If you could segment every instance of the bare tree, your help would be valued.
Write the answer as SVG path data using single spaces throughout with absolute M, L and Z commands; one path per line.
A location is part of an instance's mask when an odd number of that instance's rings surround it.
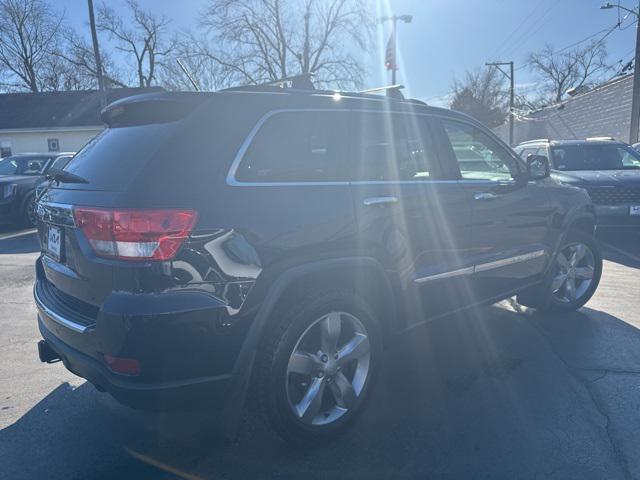
M 136 0 L 126 0 L 131 18 L 125 20 L 106 4 L 102 4 L 98 11 L 97 30 L 107 33 L 116 44 L 116 49 L 131 56 L 135 68 L 137 85 L 141 87 L 149 86 L 155 83 L 158 73 L 158 69 L 173 49 L 176 41 L 171 36 L 169 29 L 170 20 L 164 15 L 160 16 L 141 8 Z
M 503 123 L 508 112 L 508 92 L 506 88 L 504 76 L 497 69 L 485 69 L 468 70 L 463 81 L 454 81 L 452 88 L 452 96 L 450 104 L 451 109 L 463 112 L 475 118 L 491 128 L 495 127 Z
M 56 13 L 44 0 L 0 0 L 0 64 L 9 75 L 2 82 L 5 87 L 21 89 L 25 88 L 33 92 L 37 92 L 43 88 L 43 77 L 49 62 L 48 54 L 58 44 L 63 16 Z
M 596 81 L 611 69 L 607 62 L 607 53 L 605 43 L 596 41 L 585 47 L 563 52 L 555 52 L 551 45 L 547 45 L 540 51 L 529 54 L 527 62 L 532 70 L 538 74 L 543 82 L 542 94 L 548 102 L 559 103 L 570 89 L 588 85 Z
M 77 77 L 83 79 L 82 82 L 88 88 L 97 88 L 97 68 L 92 45 L 84 38 L 72 29 L 65 29 L 63 36 L 64 41 L 61 47 L 53 50 L 52 54 L 65 62 L 69 67 L 73 69 Z M 107 86 L 125 87 L 129 86 L 121 79 L 121 73 L 108 53 L 102 49 L 100 53 L 102 61 L 103 77 Z
M 227 71 L 230 83 L 258 83 L 281 78 L 296 74 L 314 74 L 318 83 L 340 87 L 358 86 L 363 82 L 364 70 L 358 51 L 369 49 L 372 38 L 373 21 L 368 12 L 366 0 L 210 0 L 202 15 L 201 23 L 210 35 L 209 41 L 202 43 L 199 54 L 214 61 Z

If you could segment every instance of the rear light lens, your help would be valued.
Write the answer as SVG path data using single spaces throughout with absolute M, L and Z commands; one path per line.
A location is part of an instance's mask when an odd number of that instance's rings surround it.
M 136 261 L 145 260 L 169 260 L 173 258 L 184 241 L 190 234 L 197 220 L 197 212 L 190 210 L 178 210 L 174 209 L 158 210 L 120 210 L 96 208 L 74 207 L 74 213 L 75 223 L 85 235 L 96 254 L 102 257 Z
M 138 360 L 136 359 L 117 357 L 105 354 L 104 357 L 105 360 L 111 370 L 117 373 L 128 375 L 139 375 L 141 371 L 140 364 Z

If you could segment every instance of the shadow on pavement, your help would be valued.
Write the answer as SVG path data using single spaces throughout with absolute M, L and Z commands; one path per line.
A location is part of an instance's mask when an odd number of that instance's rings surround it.
M 137 460 L 126 452 L 127 448 L 169 468 L 183 478 L 515 478 L 623 478 L 606 432 L 607 421 L 599 412 L 582 380 L 555 353 L 556 343 L 575 338 L 574 356 L 589 358 L 592 347 L 597 350 L 603 330 L 640 344 L 640 332 L 615 317 L 589 310 L 558 317 L 528 316 L 496 305 L 444 319 L 410 330 L 390 347 L 371 404 L 353 430 L 329 444 L 304 450 L 291 447 L 272 435 L 267 427 L 247 413 L 236 442 L 215 441 L 197 415 L 169 416 L 134 412 L 119 406 L 86 384 L 76 389 L 61 385 L 12 425 L 0 431 L 0 455 L 7 478 L 99 478 L 167 476 Z
M 15 236 L 9 233 L 3 237 L 9 237 L 7 238 L 0 237 L 0 255 L 4 255 L 40 252 L 40 246 L 36 231 L 30 230 L 23 233 L 17 232 Z

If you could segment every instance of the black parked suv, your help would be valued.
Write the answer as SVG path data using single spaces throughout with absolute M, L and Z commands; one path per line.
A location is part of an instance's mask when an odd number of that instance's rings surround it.
M 42 340 L 38 348 L 43 362 L 63 361 L 66 367 L 125 404 L 144 409 L 214 408 L 232 425 L 248 396 L 281 435 L 293 441 L 320 441 L 343 429 L 363 408 L 392 335 L 459 309 L 517 295 L 521 303 L 544 310 L 567 311 L 580 307 L 592 296 L 600 279 L 602 260 L 594 238 L 595 214 L 586 192 L 550 181 L 547 159 L 532 156 L 527 164 L 483 126 L 467 116 L 414 101 L 364 94 L 259 87 L 244 87 L 213 93 L 158 93 L 124 99 L 109 106 L 102 115 L 109 127 L 80 151 L 42 197 L 38 207 L 42 254 L 37 261 L 34 291 Z
M 63 153 L 61 154 L 17 154 L 0 160 L 0 223 L 19 223 L 35 227 L 37 220 L 35 209 L 36 187 L 45 180 L 46 173 L 51 167 L 58 168 L 64 168 L 74 153 Z
M 515 150 L 525 159 L 531 154 L 541 155 L 549 158 L 553 178 L 564 184 L 585 188 L 595 205 L 599 226 L 606 227 L 640 227 L 640 154 L 635 148 L 609 137 L 596 137 L 583 140 L 534 140 L 518 145 Z

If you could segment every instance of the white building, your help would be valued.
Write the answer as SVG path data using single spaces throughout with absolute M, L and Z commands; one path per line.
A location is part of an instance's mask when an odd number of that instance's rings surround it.
M 34 153 L 68 151 L 77 151 L 104 128 L 100 116 L 100 97 L 98 91 L 72 91 L 66 92 L 17 93 L 0 94 L 0 158 L 19 153 Z M 146 88 L 109 89 L 107 93 L 107 103 L 132 95 L 162 90 L 158 87 Z

